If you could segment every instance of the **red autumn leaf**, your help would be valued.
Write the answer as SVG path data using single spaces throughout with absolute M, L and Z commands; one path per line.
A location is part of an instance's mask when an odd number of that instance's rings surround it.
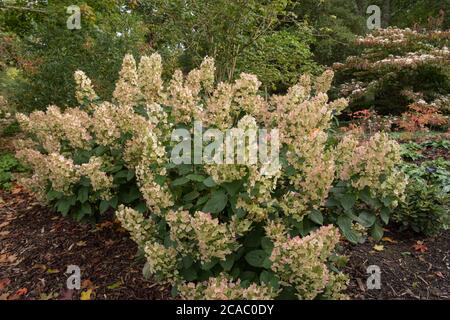
M 415 245 L 413 245 L 414 250 L 421 253 L 425 253 L 428 249 L 426 245 L 422 242 L 424 241 L 417 241 Z
M 1 291 L 7 287 L 10 283 L 11 282 L 10 279 L 6 278 L 1 280 L 0 281 L 0 291 Z
M 20 288 L 22 289 L 18 289 L 15 294 L 18 296 L 22 296 L 28 293 L 28 289 L 26 288 Z

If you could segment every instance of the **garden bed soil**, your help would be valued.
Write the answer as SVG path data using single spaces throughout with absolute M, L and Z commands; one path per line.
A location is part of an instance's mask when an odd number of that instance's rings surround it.
M 0 299 L 171 299 L 169 288 L 160 286 L 142 276 L 143 261 L 136 258 L 137 247 L 129 238 L 127 234 L 117 223 L 106 221 L 96 225 L 88 224 L 81 224 L 60 216 L 39 203 L 20 187 L 16 186 L 11 193 L 0 191 Z M 387 232 L 386 237 L 379 245 L 371 241 L 356 246 L 345 244 L 345 252 L 349 257 L 349 262 L 345 269 L 351 278 L 348 293 L 352 299 L 450 299 L 450 230 L 438 236 L 424 239 L 410 233 Z M 65 273 L 69 265 L 76 265 L 81 268 L 81 290 L 66 290 L 66 282 L 69 275 Z M 381 270 L 381 290 L 368 290 L 366 284 L 368 276 L 366 268 L 370 265 L 378 265 Z M 417 241 L 423 241 L 419 247 Z

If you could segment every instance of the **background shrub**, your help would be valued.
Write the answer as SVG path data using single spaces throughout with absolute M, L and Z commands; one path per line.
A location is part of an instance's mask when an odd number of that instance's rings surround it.
M 344 64 L 337 63 L 333 66 L 337 72 L 336 81 L 341 94 L 350 98 L 350 109 L 354 111 L 371 108 L 381 114 L 399 114 L 408 110 L 408 106 L 419 101 L 430 103 L 443 99 L 447 101 L 450 90 L 450 68 L 447 62 L 450 54 L 448 50 L 449 45 L 448 36 L 450 31 L 418 31 L 407 29 L 389 28 L 375 31 L 364 38 L 359 38 L 355 43 L 363 49 L 362 55 L 349 57 Z M 448 102 L 439 110 L 444 113 L 448 112 Z
M 406 189 L 406 200 L 400 203 L 398 207 L 394 212 L 393 219 L 404 228 L 410 228 L 416 232 L 428 235 L 434 235 L 449 227 L 450 223 L 449 201 L 450 187 L 450 180 L 448 173 L 450 162 L 440 159 L 432 161 L 425 161 L 420 165 L 404 164 L 404 170 L 410 179 Z

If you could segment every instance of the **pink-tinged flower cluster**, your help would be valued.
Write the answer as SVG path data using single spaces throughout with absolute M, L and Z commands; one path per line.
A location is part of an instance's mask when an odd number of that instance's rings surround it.
M 192 217 L 188 211 L 170 211 L 165 217 L 170 228 L 170 236 L 173 241 L 177 243 L 177 250 L 182 253 L 198 259 L 203 263 L 209 263 L 214 257 L 224 261 L 226 256 L 234 252 L 239 246 L 236 240 L 236 236 L 230 226 L 220 223 L 217 219 L 213 219 L 210 214 L 201 212 L 196 212 Z
M 76 148 L 83 149 L 88 148 L 92 137 L 89 131 L 90 121 L 89 115 L 85 112 L 77 108 L 68 108 L 63 114 L 57 106 L 49 106 L 46 112 L 38 111 L 32 113 L 29 117 L 23 114 L 17 114 L 16 117 L 23 130 L 27 133 L 34 135 L 48 153 L 54 152 L 59 153 L 61 148 L 61 144 L 65 142 L 69 144 L 72 148 Z
M 177 267 L 178 263 L 177 257 L 177 253 L 176 249 L 171 247 L 167 247 L 157 242 L 147 242 L 143 248 L 147 259 L 147 264 L 149 273 L 155 275 L 156 279 L 163 283 L 167 283 L 174 284 L 180 281 L 179 271 Z
M 131 239 L 137 243 L 140 247 L 144 247 L 147 242 L 155 241 L 156 235 L 156 223 L 152 220 L 147 218 L 141 213 L 131 208 L 126 207 L 121 205 L 116 212 L 116 217 L 120 222 L 121 224 L 130 234 Z
M 351 135 L 344 138 L 337 147 L 337 153 L 340 157 L 338 164 L 338 174 L 340 179 L 344 181 L 350 181 L 352 186 L 360 190 L 368 187 L 374 196 L 402 198 L 407 182 L 406 176 L 395 167 L 401 161 L 400 148 L 398 143 L 389 139 L 388 135 L 384 133 L 377 133 L 368 140 L 358 144 L 357 139 Z M 392 206 L 396 206 L 395 200 Z
M 80 176 L 84 176 L 89 178 L 90 183 L 94 192 L 101 192 L 101 198 L 105 200 L 109 200 L 112 195 L 109 190 L 113 187 L 113 178 L 105 173 L 102 169 L 104 165 L 102 159 L 98 157 L 91 157 L 88 163 L 83 164 L 77 167 L 78 172 Z
M 225 274 L 221 274 L 217 277 L 210 277 L 207 281 L 200 283 L 194 283 L 192 282 L 183 284 L 178 287 L 178 291 L 182 299 L 193 300 L 273 300 L 279 293 L 271 287 L 263 285 L 252 284 L 245 288 L 241 286 L 241 280 L 234 281 L 228 276 Z
M 95 92 L 90 79 L 89 79 L 83 71 L 77 70 L 74 75 L 75 80 L 76 84 L 76 93 L 75 95 L 77 100 L 80 105 L 84 105 L 87 103 L 91 104 L 92 103 L 99 98 Z
M 266 226 L 266 231 L 268 235 L 274 243 L 274 248 L 270 257 L 272 264 L 271 269 L 280 278 L 281 284 L 288 286 L 293 286 L 299 299 L 313 299 L 331 289 L 334 283 L 329 281 L 332 279 L 335 280 L 327 267 L 326 262 L 339 240 L 339 232 L 335 227 L 331 226 L 323 227 L 307 236 L 302 238 L 298 237 L 291 238 L 285 234 L 284 227 L 274 223 Z M 344 287 L 334 288 L 337 291 L 333 293 L 335 297 L 338 290 Z
M 136 69 L 136 63 L 132 55 L 127 54 L 123 61 L 122 68 L 120 72 L 120 76 L 113 94 L 114 99 L 120 105 L 127 106 L 131 106 L 136 104 L 141 97 L 138 79 L 138 75 Z

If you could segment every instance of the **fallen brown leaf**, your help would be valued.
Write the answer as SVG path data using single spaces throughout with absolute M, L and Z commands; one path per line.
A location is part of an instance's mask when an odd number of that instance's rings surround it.
M 2 254 L 0 256 L 0 263 L 6 263 L 10 264 L 14 263 L 17 259 L 17 257 L 16 255 Z
M 9 278 L 5 278 L 5 279 L 0 280 L 0 291 L 3 291 L 11 282 Z
M 87 245 L 86 242 L 87 241 L 80 241 L 75 244 L 78 246 L 83 247 Z
M 20 288 L 22 289 L 18 289 L 15 294 L 15 295 L 22 296 L 27 294 L 28 293 L 28 289 L 26 288 Z
M 398 243 L 398 242 L 389 237 L 384 237 L 383 236 L 382 241 L 393 243 Z

